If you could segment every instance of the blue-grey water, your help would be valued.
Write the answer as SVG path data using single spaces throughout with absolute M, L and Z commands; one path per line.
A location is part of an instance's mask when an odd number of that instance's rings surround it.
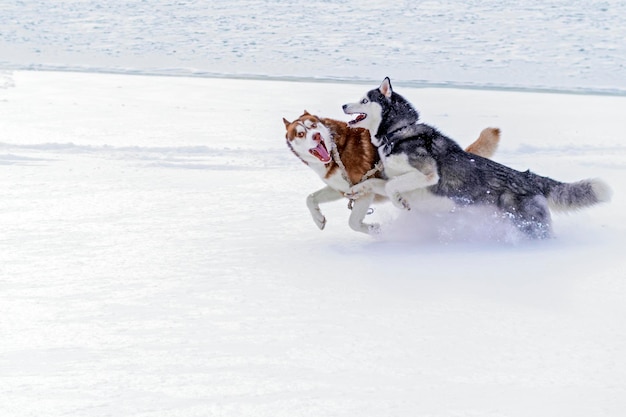
M 354 81 L 377 81 L 388 75 L 397 82 L 414 84 L 543 89 L 626 94 L 626 2 L 622 0 L 524 0 L 400 1 L 346 0 L 342 1 L 254 0 L 215 1 L 201 0 L 120 0 L 102 1 L 80 0 L 7 0 L 0 4 L 0 69 L 52 69 L 211 76 L 273 77 Z

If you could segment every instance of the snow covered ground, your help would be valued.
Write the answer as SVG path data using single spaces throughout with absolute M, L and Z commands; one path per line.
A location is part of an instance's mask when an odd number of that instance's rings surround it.
M 623 141 L 626 106 L 626 3 L 618 0 L 505 2 L 492 0 L 396 2 L 356 1 L 240 0 L 233 2 L 31 0 L 0 4 L 0 411 L 1 417 L 226 416 L 620 417 L 626 415 L 626 229 L 626 146 Z M 345 201 L 322 206 L 329 222 L 323 232 L 314 225 L 303 200 L 323 183 L 285 147 L 283 117 L 294 119 L 304 110 L 344 120 L 340 104 L 355 100 L 385 77 L 421 111 L 423 119 L 466 146 L 486 125 L 502 128 L 502 144 L 494 159 L 513 167 L 568 181 L 600 176 L 614 188 L 613 202 L 577 213 L 554 216 L 555 238 L 547 241 L 521 241 L 507 226 L 473 213 L 441 218 L 418 218 L 384 203 L 369 217 L 384 224 L 384 233 L 377 239 L 350 231 Z M 473 89 L 417 88 L 426 86 L 469 86 Z M 584 94 L 551 94 L 547 91 L 575 91 Z
M 4 71 L 0 91 L 0 412 L 4 416 L 392 416 L 622 416 L 626 410 L 626 277 L 623 251 L 626 240 L 626 148 L 623 141 L 626 97 L 396 87 L 422 111 L 423 118 L 466 145 L 485 126 L 499 126 L 504 134 L 496 159 L 518 169 L 528 169 L 566 181 L 600 176 L 614 188 L 614 202 L 575 214 L 555 216 L 556 239 L 536 242 L 507 240 L 506 229 L 484 233 L 488 223 L 478 218 L 434 225 L 402 216 L 389 204 L 380 205 L 372 216 L 387 225 L 387 233 L 376 239 L 350 231 L 344 202 L 325 205 L 328 227 L 320 232 L 311 220 L 303 199 L 323 183 L 285 147 L 282 117 L 296 118 L 302 109 L 342 119 L 340 104 L 357 98 L 369 87 L 363 85 L 50 72 Z

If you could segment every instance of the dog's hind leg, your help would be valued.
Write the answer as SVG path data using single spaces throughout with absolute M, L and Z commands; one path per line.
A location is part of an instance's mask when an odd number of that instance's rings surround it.
M 518 211 L 515 216 L 517 227 L 529 237 L 537 239 L 543 239 L 552 237 L 551 216 L 547 200 L 543 195 L 536 195 L 523 198 L 519 203 L 518 207 Z
M 365 195 L 354 201 L 351 214 L 349 220 L 349 226 L 356 231 L 366 233 L 377 233 L 381 227 L 377 224 L 368 224 L 363 222 L 364 219 L 376 195 L 373 193 Z
M 308 196 L 306 202 L 314 221 L 320 230 L 323 230 L 326 224 L 326 219 L 320 209 L 319 204 L 338 200 L 343 198 L 343 194 L 329 186 L 327 186 L 313 193 Z

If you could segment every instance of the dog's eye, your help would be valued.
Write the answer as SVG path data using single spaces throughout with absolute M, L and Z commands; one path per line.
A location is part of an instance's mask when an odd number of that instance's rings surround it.
M 297 137 L 302 138 L 306 135 L 305 134 L 304 132 L 298 132 L 297 135 Z
M 316 128 L 317 126 L 317 124 L 316 123 L 312 123 L 311 126 L 311 128 Z
M 367 104 L 368 100 L 367 98 L 363 98 L 361 101 L 361 104 Z

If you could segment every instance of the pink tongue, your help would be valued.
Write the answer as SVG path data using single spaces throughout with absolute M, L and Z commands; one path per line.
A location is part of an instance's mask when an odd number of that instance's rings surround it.
M 317 147 L 312 150 L 321 161 L 325 163 L 330 162 L 331 158 L 327 150 L 324 145 L 321 142 Z

